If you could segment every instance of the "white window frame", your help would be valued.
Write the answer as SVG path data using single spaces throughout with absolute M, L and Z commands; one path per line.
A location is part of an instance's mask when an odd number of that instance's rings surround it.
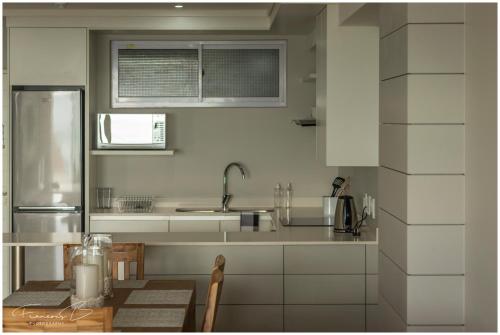
M 256 41 L 252 40 L 240 41 L 124 41 L 116 40 L 111 42 L 111 65 L 112 69 L 111 78 L 111 108 L 142 108 L 185 107 L 286 107 L 286 71 L 287 67 L 286 62 L 286 54 L 287 42 L 284 40 L 262 40 Z M 199 61 L 198 74 L 198 97 L 118 97 L 118 49 L 198 49 Z M 279 49 L 279 97 L 237 97 L 203 98 L 202 68 L 203 62 L 202 58 L 203 49 Z

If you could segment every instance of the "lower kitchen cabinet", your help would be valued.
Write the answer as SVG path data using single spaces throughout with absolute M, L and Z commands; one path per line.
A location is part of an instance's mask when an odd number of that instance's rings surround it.
M 365 263 L 365 245 L 359 245 L 308 245 L 284 246 L 284 274 L 363 274 L 366 272 Z
M 284 305 L 284 331 L 289 332 L 365 332 L 365 305 Z
M 220 305 L 217 316 L 216 331 L 252 332 L 311 331 L 363 332 L 370 329 L 366 320 L 375 318 L 378 300 L 377 245 L 354 245 L 241 245 L 191 246 L 150 246 L 145 249 L 145 279 L 189 279 L 197 281 L 197 324 L 200 329 L 212 265 L 216 255 L 221 254 L 226 257 L 225 280 L 223 286 Z
M 284 275 L 284 282 L 285 295 L 284 304 L 356 304 L 365 305 L 365 274 L 359 274 L 357 275 Z
M 91 233 L 136 232 L 169 232 L 169 221 L 164 219 L 157 219 L 153 217 L 147 220 L 139 220 L 135 219 L 131 220 L 90 220 L 90 231 Z
M 216 256 L 220 254 L 224 255 L 226 259 L 225 274 L 239 274 L 243 275 L 250 274 L 283 274 L 283 246 L 275 246 L 263 245 L 257 246 L 253 245 L 235 246 L 220 245 L 214 246 L 182 246 L 151 246 L 145 248 L 145 274 L 150 275 L 173 275 L 180 274 L 184 275 L 189 274 L 195 275 L 204 274 L 210 274 Z
M 238 220 L 224 220 L 220 222 L 220 231 L 225 232 L 239 232 L 241 228 L 240 227 L 240 221 Z
M 255 305 L 283 305 L 283 277 L 280 275 L 225 275 L 220 304 Z M 208 287 L 210 279 L 210 275 L 170 275 L 166 276 L 146 276 L 146 279 L 191 280 L 196 280 L 196 304 L 204 304 L 207 296 Z
M 170 232 L 219 232 L 219 220 L 170 220 Z
M 369 305 L 377 304 L 378 302 L 378 275 L 368 274 L 370 275 L 366 275 L 366 304 Z
M 218 309 L 215 325 L 216 332 L 283 332 L 283 305 L 225 305 L 221 304 Z M 196 308 L 196 317 L 197 329 L 201 329 L 204 311 L 204 305 L 198 305 Z

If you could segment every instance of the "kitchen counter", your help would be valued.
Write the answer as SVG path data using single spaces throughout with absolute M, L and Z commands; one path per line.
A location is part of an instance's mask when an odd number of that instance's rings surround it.
M 270 231 L 267 227 L 261 230 L 253 231 L 229 232 L 213 232 L 191 233 L 178 232 L 160 233 L 112 233 L 113 242 L 126 242 L 143 243 L 147 246 L 188 245 L 313 245 L 336 244 L 378 244 L 378 232 L 376 228 L 363 227 L 361 236 L 355 238 L 350 234 L 334 233 L 333 228 L 319 227 L 288 227 L 278 226 L 275 231 Z M 82 233 L 3 233 L 3 246 L 59 246 L 65 244 L 80 244 Z
M 148 246 L 177 245 L 280 245 L 360 244 L 378 244 L 377 229 L 372 226 L 363 226 L 361 236 L 354 238 L 351 234 L 335 233 L 331 227 L 314 227 L 284 226 L 275 222 L 273 213 L 263 213 L 258 227 L 241 227 L 241 231 L 211 232 L 124 232 L 112 233 L 114 242 L 144 243 Z M 194 213 L 176 212 L 175 208 L 165 207 L 158 207 L 151 213 L 122 213 L 116 209 L 95 211 L 90 214 L 91 220 L 154 220 L 217 220 L 240 220 L 240 214 L 236 212 L 222 213 Z M 68 243 L 81 243 L 81 233 L 14 233 L 3 235 L 3 242 L 5 246 L 56 246 Z M 322 208 L 316 207 L 302 207 L 292 209 L 292 219 L 313 220 L 323 216 Z

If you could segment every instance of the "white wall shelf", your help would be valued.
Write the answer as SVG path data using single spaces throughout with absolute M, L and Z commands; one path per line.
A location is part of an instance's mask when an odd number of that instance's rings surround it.
M 103 156 L 171 156 L 175 154 L 175 150 L 92 150 L 90 155 L 98 156 L 96 155 Z

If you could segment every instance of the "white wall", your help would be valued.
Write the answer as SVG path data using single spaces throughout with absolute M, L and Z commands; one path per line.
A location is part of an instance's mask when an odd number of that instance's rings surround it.
M 288 108 L 182 108 L 142 109 L 142 112 L 163 111 L 168 114 L 168 138 L 170 147 L 180 150 L 172 157 L 99 157 L 97 162 L 98 182 L 103 186 L 113 187 L 116 195 L 149 193 L 153 195 L 174 198 L 205 197 L 219 197 L 221 193 L 223 168 L 231 161 L 239 161 L 247 166 L 251 177 L 244 181 L 234 172 L 230 178 L 230 192 L 234 194 L 234 199 L 262 197 L 272 198 L 274 185 L 278 182 L 285 183 L 292 181 L 296 197 L 315 197 L 331 193 L 331 182 L 338 169 L 334 167 L 327 168 L 315 159 L 315 128 L 302 128 L 292 124 L 292 119 L 310 116 L 311 108 L 315 102 L 315 83 L 301 83 L 300 78 L 314 69 L 314 52 L 310 51 L 307 36 L 229 36 L 228 39 L 261 38 L 288 39 Z M 97 42 L 96 112 L 137 112 L 137 109 L 111 110 L 110 105 L 110 59 L 109 48 L 111 39 L 141 39 L 147 36 L 98 35 Z M 186 37 L 155 35 L 153 39 L 186 39 Z M 222 36 L 191 36 L 192 39 L 216 39 Z
M 466 167 L 466 228 L 465 232 L 466 248 L 466 293 L 465 297 L 466 315 L 466 331 L 482 331 L 497 332 L 497 172 L 497 4 L 466 4 L 465 28 L 466 54 L 466 153 L 465 161 Z

